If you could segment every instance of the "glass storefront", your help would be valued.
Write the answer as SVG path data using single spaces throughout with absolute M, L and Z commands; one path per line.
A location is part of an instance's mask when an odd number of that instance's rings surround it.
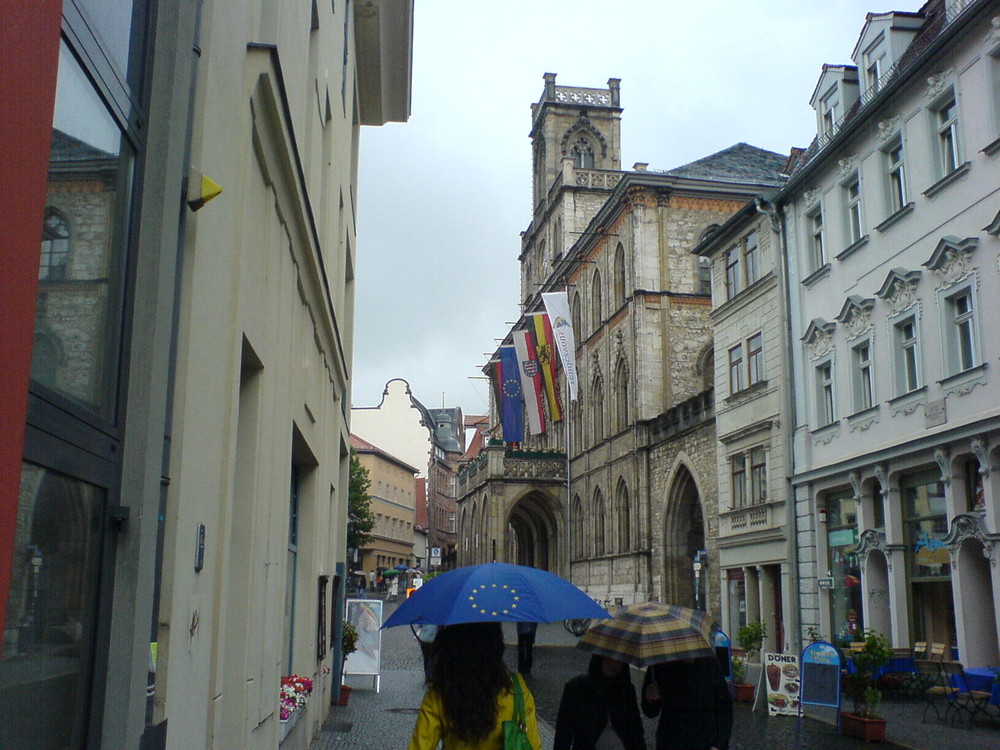
M 859 540 L 857 517 L 857 503 L 850 491 L 829 495 L 825 500 L 827 524 L 827 547 L 830 573 L 833 578 L 833 585 L 830 595 L 832 637 L 839 646 L 859 639 L 864 630 L 860 561 L 855 551 Z
M 948 532 L 948 525 L 944 484 L 937 469 L 904 477 L 901 482 L 908 583 L 911 591 L 911 620 L 914 640 L 943 643 L 950 645 L 954 643 L 954 603 L 952 598 L 949 549 L 944 541 Z

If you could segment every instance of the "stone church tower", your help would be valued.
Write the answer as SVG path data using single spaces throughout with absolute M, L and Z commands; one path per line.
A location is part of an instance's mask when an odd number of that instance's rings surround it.
M 562 574 L 600 601 L 630 603 L 653 598 L 719 612 L 718 524 L 710 285 L 693 247 L 760 191 L 780 183 L 784 157 L 742 143 L 669 171 L 653 171 L 638 163 L 632 172 L 621 170 L 619 79 L 609 79 L 607 89 L 556 86 L 554 74 L 546 74 L 542 98 L 532 106 L 533 206 L 531 223 L 521 235 L 521 304 L 525 317 L 513 328 L 504 343 L 527 324 L 529 314 L 543 310 L 541 292 L 568 291 L 580 385 L 577 401 L 570 403 L 564 381 L 559 419 L 547 414 L 545 432 L 505 446 L 495 404 L 488 448 L 465 463 L 459 474 L 459 565 L 500 560 L 539 567 Z

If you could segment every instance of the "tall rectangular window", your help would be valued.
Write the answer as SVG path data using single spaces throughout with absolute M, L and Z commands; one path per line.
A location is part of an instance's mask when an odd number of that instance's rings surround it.
M 957 371 L 968 370 L 976 365 L 975 342 L 975 325 L 973 301 L 971 291 L 967 289 L 948 299 L 949 307 L 953 325 L 951 346 L 952 354 L 952 370 Z
M 855 410 L 861 411 L 871 408 L 874 404 L 874 393 L 873 372 L 871 356 L 871 347 L 869 342 L 865 342 L 853 348 L 855 387 Z
M 835 86 L 821 101 L 821 106 L 823 129 L 824 134 L 830 133 L 839 122 L 841 116 L 839 102 L 837 98 L 837 90 Z
M 833 366 L 831 362 L 825 362 L 816 368 L 817 420 L 819 426 L 825 426 L 833 423 L 835 418 L 833 384 Z
M 744 262 L 746 281 L 747 287 L 756 282 L 760 277 L 760 252 L 757 232 L 752 232 L 744 238 L 743 243 Z
M 863 235 L 860 177 L 856 172 L 843 188 L 847 217 L 847 228 L 849 244 L 853 244 L 861 239 Z
M 767 501 L 766 478 L 766 450 L 762 447 L 758 447 L 750 450 L 750 495 L 749 502 L 752 504 L 759 504 Z
M 741 254 L 739 248 L 735 246 L 726 252 L 726 274 L 727 298 L 731 299 L 742 290 L 742 279 Z
M 699 293 L 705 295 L 710 295 L 712 291 L 712 263 L 711 259 L 704 257 L 699 257 L 698 262 L 698 279 Z
M 738 344 L 729 350 L 729 376 L 730 394 L 735 393 L 745 388 L 743 376 L 743 349 L 742 344 Z
M 957 103 L 953 95 L 937 108 L 936 113 L 938 158 L 942 176 L 946 175 L 955 170 L 961 164 L 959 149 Z
M 731 477 L 732 499 L 732 507 L 737 508 L 744 507 L 746 503 L 747 490 L 746 485 L 746 457 L 742 454 L 731 457 Z
M 809 215 L 809 250 L 810 254 L 811 270 L 815 271 L 822 267 L 825 263 L 824 232 L 823 214 L 821 209 L 817 208 L 813 213 Z
M 897 139 L 884 153 L 884 158 L 886 171 L 887 193 L 888 191 L 890 214 L 902 209 L 907 203 L 907 199 L 903 145 L 901 139 Z
M 764 377 L 763 341 L 761 333 L 757 333 L 749 338 L 747 342 L 748 384 L 751 385 L 762 381 Z
M 914 391 L 919 387 L 918 356 L 918 344 L 915 319 L 911 317 L 894 325 L 896 361 L 895 367 L 897 376 L 897 390 L 900 395 Z

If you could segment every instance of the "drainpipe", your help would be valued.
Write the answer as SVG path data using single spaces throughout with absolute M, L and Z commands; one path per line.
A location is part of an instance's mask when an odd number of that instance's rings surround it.
M 791 320 L 789 312 L 790 291 L 787 272 L 788 256 L 787 234 L 783 215 L 775 205 L 768 203 L 759 197 L 755 197 L 755 206 L 758 212 L 768 217 L 772 231 L 778 235 L 779 241 L 780 262 L 775 264 L 779 274 L 779 315 L 783 321 L 785 349 L 789 354 L 784 359 L 784 381 L 783 398 L 785 402 L 783 414 L 788 423 L 782 425 L 785 438 L 785 459 L 794 467 L 794 428 L 797 423 L 793 386 L 793 365 L 790 350 L 792 339 Z M 797 536 L 797 518 L 795 510 L 795 499 L 790 475 L 785 476 L 786 491 L 785 507 L 786 515 L 786 557 L 789 567 L 789 599 L 799 591 L 799 566 Z M 793 649 L 793 653 L 800 653 L 802 645 L 800 607 L 793 601 L 790 608 L 781 607 L 790 632 L 785 632 L 785 640 Z M 783 651 L 786 644 L 779 644 Z

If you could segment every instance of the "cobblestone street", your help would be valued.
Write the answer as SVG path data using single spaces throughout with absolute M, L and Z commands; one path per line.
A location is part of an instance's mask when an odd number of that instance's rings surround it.
M 372 677 L 350 675 L 346 680 L 354 688 L 348 707 L 334 707 L 322 733 L 310 750 L 330 750 L 334 748 L 357 748 L 367 750 L 395 750 L 406 747 L 423 692 L 421 656 L 417 643 L 407 627 L 383 630 L 381 688 L 376 694 Z M 570 678 L 585 671 L 589 655 L 574 647 L 575 639 L 558 624 L 540 626 L 532 676 L 527 682 L 535 698 L 544 750 L 551 750 L 556 716 L 563 686 Z M 795 717 L 769 717 L 763 712 L 753 712 L 749 703 L 736 704 L 731 750 L 753 750 L 759 748 L 797 748 L 803 750 L 868 748 L 872 746 L 858 740 L 837 735 L 834 726 L 828 722 L 805 719 L 799 733 Z M 972 730 L 921 721 L 923 702 L 912 699 L 888 700 L 882 706 L 889 720 L 890 743 L 881 746 L 927 750 L 978 750 L 1000 747 L 1000 730 L 982 727 Z M 515 665 L 516 650 L 513 627 L 507 627 L 507 662 L 512 669 Z M 655 736 L 655 720 L 645 719 L 647 745 L 652 749 Z M 638 688 L 641 678 L 640 672 L 633 672 L 633 682 Z M 387 604 L 384 616 L 388 617 L 396 605 Z

